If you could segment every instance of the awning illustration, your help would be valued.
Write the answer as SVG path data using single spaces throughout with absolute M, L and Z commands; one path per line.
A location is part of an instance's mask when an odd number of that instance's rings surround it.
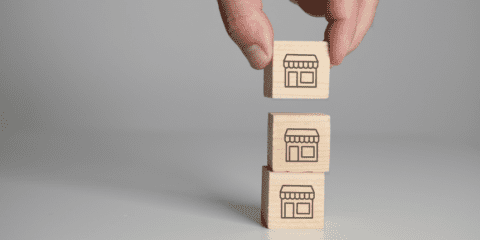
M 284 67 L 287 68 L 318 68 L 318 60 L 315 54 L 286 54 L 285 58 L 284 59 Z
M 283 199 L 313 199 L 315 198 L 315 194 L 312 186 L 310 185 L 283 185 L 280 191 L 280 198 Z
M 306 143 L 318 143 L 319 141 L 319 135 L 316 129 L 287 129 L 286 133 L 285 134 L 285 142 L 289 142 Z

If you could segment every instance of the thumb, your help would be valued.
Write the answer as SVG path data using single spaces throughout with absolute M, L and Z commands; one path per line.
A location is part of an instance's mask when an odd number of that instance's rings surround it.
M 238 46 L 249 62 L 252 68 L 257 69 L 264 69 L 270 62 L 273 55 L 273 29 L 269 20 L 261 8 L 261 4 L 252 4 L 247 1 L 239 1 L 235 4 L 228 4 L 229 1 L 219 1 L 220 10 L 225 27 L 230 37 Z

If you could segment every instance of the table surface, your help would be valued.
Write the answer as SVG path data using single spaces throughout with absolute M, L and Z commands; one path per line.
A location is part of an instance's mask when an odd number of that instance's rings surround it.
M 325 204 L 325 228 L 321 230 L 270 230 L 260 226 L 261 167 L 266 164 L 266 138 L 263 134 L 214 132 L 205 133 L 109 131 L 96 130 L 84 131 L 64 129 L 46 132 L 34 132 L 20 131 L 5 141 L 4 148 L 0 150 L 0 192 L 0 238 L 5 239 L 293 239 L 339 239 L 474 239 L 480 235 L 477 225 L 480 221 L 478 204 L 480 179 L 478 173 L 480 152 L 471 145 L 450 143 L 426 136 L 376 135 L 332 135 L 331 163 L 330 172 L 326 173 Z

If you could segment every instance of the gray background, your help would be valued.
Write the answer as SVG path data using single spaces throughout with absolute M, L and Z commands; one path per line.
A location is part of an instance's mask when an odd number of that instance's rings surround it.
M 278 100 L 263 98 L 263 71 L 254 70 L 225 32 L 216 1 L 4 1 L 0 2 L 0 181 L 0 239 L 350 239 L 478 239 L 480 170 L 480 89 L 478 12 L 480 5 L 479 1 L 381 1 L 372 27 L 357 50 L 347 57 L 341 66 L 332 68 L 330 78 L 330 98 L 326 100 Z M 326 175 L 325 230 L 267 230 L 259 224 L 261 166 L 266 164 L 267 112 L 319 112 L 331 115 L 331 170 Z M 326 22 L 324 18 L 312 18 L 289 1 L 264 0 L 264 10 L 272 23 L 276 40 L 322 40 Z

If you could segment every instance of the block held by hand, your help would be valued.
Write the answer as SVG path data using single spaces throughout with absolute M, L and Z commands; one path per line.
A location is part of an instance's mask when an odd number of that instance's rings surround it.
M 323 41 L 274 41 L 274 45 L 273 58 L 271 62 L 264 70 L 264 93 L 265 97 L 274 98 L 301 99 L 325 99 L 329 97 L 329 84 L 330 60 L 328 50 L 328 43 Z

